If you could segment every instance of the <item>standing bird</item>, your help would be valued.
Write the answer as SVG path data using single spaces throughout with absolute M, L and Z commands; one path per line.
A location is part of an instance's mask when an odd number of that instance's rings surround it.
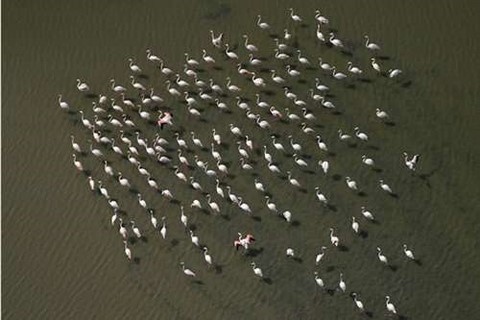
M 259 14 L 257 17 L 258 21 L 257 19 L 257 27 L 258 25 L 261 29 L 266 30 L 270 28 L 270 25 L 265 22 L 263 22 L 261 21 L 261 17 Z
M 318 272 L 316 270 L 314 273 L 315 277 L 315 281 L 317 285 L 321 288 L 324 288 L 324 283 L 322 279 L 318 276 Z
M 321 251 L 320 253 L 316 255 L 315 264 L 318 265 L 323 257 L 324 257 L 325 253 L 325 250 L 328 249 L 324 246 L 321 247 Z
M 386 307 L 388 311 L 394 314 L 398 314 L 397 313 L 395 306 L 390 302 L 390 296 L 386 295 L 385 300 L 386 298 Z
M 78 159 L 77 161 L 76 154 L 71 155 L 73 156 L 73 162 L 75 166 L 79 171 L 83 171 L 84 169 L 82 164 Z
M 124 244 L 124 248 L 125 254 L 130 261 L 132 258 L 132 254 L 131 249 L 127 247 L 127 241 L 124 240 L 123 242 Z
M 369 220 L 373 221 L 375 220 L 373 214 L 369 211 L 366 210 L 364 206 L 361 207 L 361 212 L 363 216 Z
M 380 48 L 377 44 L 370 42 L 369 36 L 368 35 L 364 35 L 365 40 L 366 38 L 365 47 L 368 49 L 373 51 L 380 50 Z
M 382 254 L 382 251 L 380 247 L 375 248 L 377 249 L 377 256 L 380 261 L 381 262 L 386 265 L 388 265 L 388 260 L 386 256 Z
M 76 79 L 77 83 L 77 89 L 82 92 L 86 92 L 90 90 L 90 89 L 87 83 L 83 82 L 79 79 Z
M 210 267 L 213 263 L 212 258 L 208 253 L 208 249 L 207 247 L 203 247 L 204 254 L 204 258 L 205 260 L 208 264 Z
M 199 240 L 198 236 L 195 236 L 193 232 L 194 231 L 190 229 L 189 232 L 190 233 L 191 241 L 195 246 L 200 247 Z
M 186 229 L 188 225 L 188 218 L 184 213 L 184 207 L 182 206 L 180 208 L 181 210 L 181 214 L 180 219 L 182 224 L 183 224 Z
M 379 182 L 381 189 L 390 194 L 393 194 L 393 192 L 391 188 L 385 183 L 384 182 L 381 178 L 379 181 Z
M 328 204 L 328 201 L 324 194 L 320 192 L 320 188 L 317 186 L 316 188 L 315 186 L 316 195 L 318 200 L 325 206 L 329 205 Z
M 63 101 L 62 100 L 62 96 L 60 93 L 58 96 L 58 102 L 61 109 L 66 110 L 68 111 L 70 107 L 67 102 Z
M 356 181 L 352 180 L 351 179 L 348 175 L 346 178 L 345 176 L 346 183 L 349 188 L 356 191 L 357 189 L 358 191 L 358 189 Z
M 389 115 L 384 111 L 378 108 L 376 108 L 376 116 L 380 119 L 384 120 L 389 118 Z
M 252 262 L 251 264 L 253 272 L 254 272 L 254 274 L 260 278 L 263 278 L 263 274 L 262 270 L 258 267 L 256 266 L 255 262 Z
M 91 176 L 89 176 L 88 179 L 89 186 L 92 192 L 93 191 L 95 190 L 95 182 Z
M 183 270 L 184 274 L 190 277 L 196 277 L 196 274 L 191 270 L 187 268 L 186 269 L 183 261 L 181 263 L 180 261 L 181 268 L 182 266 L 182 272 Z
M 359 127 L 355 127 L 354 130 L 356 137 L 361 140 L 366 142 L 367 140 L 368 142 L 368 137 L 365 133 L 361 132 L 360 131 Z
M 302 22 L 302 20 L 300 16 L 296 14 L 294 14 L 294 12 L 293 8 L 289 8 L 290 14 L 291 19 L 295 22 Z
M 352 225 L 351 223 L 352 228 L 354 231 L 354 232 L 358 234 L 359 230 L 359 224 L 356 220 L 354 216 L 352 216 Z
M 379 73 L 381 72 L 381 70 L 380 65 L 376 62 L 375 58 L 371 58 L 371 65 L 373 69 Z
M 132 229 L 137 238 L 141 238 L 142 236 L 140 231 L 138 227 L 136 226 L 134 221 L 132 221 L 134 220 L 130 221 Z
M 288 257 L 292 257 L 292 259 L 295 255 L 294 249 L 290 248 L 287 248 L 286 251 L 286 256 Z
M 150 214 L 150 219 L 151 223 L 155 230 L 158 226 L 158 222 L 156 218 L 153 214 L 153 210 L 151 209 L 148 210 Z
M 340 273 L 339 287 L 342 292 L 345 292 L 346 290 L 346 284 L 344 280 L 343 279 L 343 273 Z
M 339 238 L 332 233 L 334 233 L 334 229 L 332 228 L 330 228 L 330 240 L 333 245 L 337 247 L 338 247 L 339 243 Z
M 406 244 L 403 244 L 403 251 L 406 256 L 410 259 L 412 260 L 416 260 L 415 259 L 413 252 L 409 249 L 408 248 Z
M 133 62 L 135 61 L 131 58 L 128 59 L 129 63 L 129 67 L 132 72 L 137 73 L 141 73 L 142 71 L 140 67 Z
M 352 295 L 354 302 L 357 308 L 362 312 L 364 312 L 365 311 L 364 306 L 362 302 L 363 301 L 361 301 L 357 299 L 357 295 L 354 291 L 351 295 Z
M 162 218 L 162 227 L 160 231 L 161 234 L 163 239 L 166 239 L 166 231 L 167 233 L 166 224 L 166 218 L 164 215 Z

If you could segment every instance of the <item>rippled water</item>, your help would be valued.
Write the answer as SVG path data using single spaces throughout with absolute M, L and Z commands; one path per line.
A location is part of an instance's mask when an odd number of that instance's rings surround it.
M 475 15 L 480 6 L 466 1 L 420 1 L 384 2 L 332 1 L 295 3 L 295 9 L 306 21 L 307 27 L 295 27 L 287 15 L 288 2 L 179 1 L 96 1 L 68 2 L 27 0 L 3 2 L 2 97 L 2 190 L 2 316 L 7 319 L 100 319 L 123 318 L 194 319 L 311 319 L 315 318 L 344 319 L 361 317 L 347 294 L 321 292 L 314 287 L 313 271 L 318 269 L 328 288 L 336 289 L 339 271 L 344 273 L 348 292 L 356 291 L 373 318 L 386 318 L 384 295 L 389 294 L 401 315 L 409 319 L 477 319 L 480 288 L 480 262 L 478 256 L 478 172 L 479 147 L 478 74 L 473 64 L 480 48 L 475 39 L 480 27 Z M 108 80 L 113 77 L 123 84 L 128 84 L 127 58 L 134 56 L 149 77 L 140 81 L 155 87 L 174 111 L 185 107 L 172 101 L 164 89 L 163 76 L 146 62 L 144 52 L 148 47 L 165 59 L 171 69 L 182 70 L 186 51 L 199 60 L 202 47 L 215 56 L 221 70 L 205 69 L 200 78 L 213 77 L 219 84 L 228 75 L 245 91 L 240 95 L 252 98 L 255 91 L 210 44 L 208 30 L 222 31 L 238 53 L 246 55 L 240 34 L 248 33 L 270 66 L 280 70 L 280 63 L 271 58 L 272 39 L 255 27 L 255 16 L 260 13 L 280 33 L 286 25 L 298 38 L 298 44 L 311 62 L 318 56 L 342 68 L 349 59 L 367 71 L 369 54 L 362 49 L 362 35 L 367 32 L 388 58 L 380 63 L 401 68 L 405 74 L 398 82 L 376 77 L 369 71 L 370 82 L 355 82 L 352 88 L 323 77 L 335 96 L 330 98 L 342 113 L 336 115 L 324 109 L 311 107 L 318 119 L 315 129 L 320 131 L 334 154 L 327 157 L 332 165 L 329 177 L 300 171 L 289 158 L 274 151 L 267 133 L 259 131 L 241 115 L 231 96 L 225 99 L 234 113 L 220 116 L 216 108 L 203 106 L 205 122 L 194 121 L 183 112 L 175 112 L 175 121 L 189 142 L 188 132 L 193 129 L 204 142 L 210 139 L 210 127 L 215 126 L 229 144 L 221 151 L 230 166 L 232 177 L 224 179 L 237 194 L 242 194 L 254 211 L 257 219 L 246 218 L 238 209 L 214 196 L 228 219 L 186 209 L 202 243 L 207 244 L 218 268 L 207 270 L 202 254 L 192 246 L 179 221 L 180 207 L 154 194 L 130 164 L 109 152 L 106 157 L 133 182 L 156 212 L 157 219 L 167 216 L 168 242 L 150 229 L 149 218 L 138 205 L 135 194 L 122 191 L 116 182 L 107 178 L 99 161 L 89 156 L 81 159 L 95 177 L 101 178 L 131 218 L 146 232 L 147 240 L 131 246 L 138 263 L 127 263 L 117 229 L 110 226 L 111 210 L 101 197 L 90 193 L 85 177 L 74 169 L 71 159 L 70 132 L 87 148 L 87 135 L 77 115 L 69 115 L 59 110 L 56 98 L 60 92 L 75 110 L 84 109 L 91 118 L 90 99 L 76 92 L 75 78 L 86 79 L 95 93 L 109 93 Z M 254 156 L 258 174 L 280 209 L 292 211 L 296 223 L 291 225 L 267 212 L 262 195 L 253 188 L 253 177 L 245 175 L 236 165 L 238 157 L 227 124 L 233 122 L 250 133 L 257 144 L 266 143 L 282 169 L 292 168 L 293 175 L 306 185 L 307 193 L 296 191 L 285 181 L 273 176 L 265 166 L 260 149 Z M 353 53 L 352 57 L 316 44 L 312 15 L 317 7 L 331 19 L 331 24 Z M 171 171 L 147 159 L 143 162 L 161 185 L 170 188 L 184 204 L 200 196 L 176 180 Z M 257 257 L 246 257 L 233 250 L 230 244 L 238 231 L 249 231 L 257 237 Z M 368 146 L 349 147 L 337 141 L 336 130 L 341 127 L 349 132 L 358 124 L 372 139 Z M 314 142 L 286 123 L 272 124 L 286 146 L 286 134 L 293 133 L 312 157 L 309 162 L 322 157 Z M 401 152 L 416 152 L 422 155 L 417 174 L 413 176 L 403 167 Z M 318 70 L 304 70 L 302 75 L 308 83 L 288 82 L 293 91 L 305 97 Z M 315 201 L 313 186 L 320 185 L 335 207 L 327 211 Z M 378 105 L 388 111 L 396 125 L 387 127 L 375 119 L 374 110 Z M 329 246 L 328 228 L 334 226 L 346 248 L 342 252 Z M 358 181 L 366 195 L 362 197 L 349 192 L 343 180 L 348 174 Z M 383 171 L 376 173 L 361 166 L 360 157 L 364 152 L 374 158 Z M 261 97 L 283 109 L 286 101 L 281 91 L 275 90 Z M 355 237 L 350 229 L 350 216 L 355 215 L 368 236 L 364 238 Z M 400 246 L 408 242 L 422 263 L 416 264 L 406 261 Z M 380 224 L 370 224 L 360 217 L 360 205 L 366 205 L 378 218 Z M 271 281 L 262 282 L 255 279 L 249 264 L 253 258 Z M 199 275 L 197 283 L 185 278 L 178 264 L 182 260 Z M 398 199 L 385 195 L 376 185 L 381 177 L 398 193 Z M 381 246 L 395 270 L 383 267 L 376 257 L 375 246 Z M 322 244 L 328 247 L 324 262 L 316 269 L 313 260 Z M 194 170 L 195 177 L 214 195 L 213 182 Z M 300 261 L 288 260 L 283 253 L 288 246 L 295 248 Z M 142 133 L 151 139 L 154 129 L 142 123 Z M 200 152 L 201 159 L 211 159 L 208 152 Z M 173 132 L 165 131 L 165 136 L 173 142 Z M 130 112 L 135 122 L 142 121 Z

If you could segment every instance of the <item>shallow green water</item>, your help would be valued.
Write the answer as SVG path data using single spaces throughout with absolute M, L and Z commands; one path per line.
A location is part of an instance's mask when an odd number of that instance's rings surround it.
M 2 190 L 2 316 L 7 319 L 157 318 L 162 319 L 347 319 L 361 317 L 348 294 L 317 292 L 312 273 L 318 269 L 328 288 L 336 289 L 339 271 L 344 273 L 348 292 L 356 291 L 374 319 L 385 318 L 384 295 L 389 294 L 400 313 L 407 319 L 476 319 L 480 295 L 478 245 L 478 185 L 479 134 L 478 75 L 474 60 L 480 52 L 475 36 L 480 30 L 476 15 L 480 6 L 469 2 L 437 1 L 367 2 L 351 1 L 305 2 L 293 4 L 285 1 L 208 1 L 184 2 L 148 1 L 98 2 L 12 1 L 3 3 L 2 84 Z M 239 209 L 214 195 L 229 220 L 186 209 L 202 243 L 206 243 L 219 266 L 216 271 L 207 269 L 201 253 L 192 246 L 179 221 L 179 207 L 154 194 L 129 163 L 109 151 L 106 158 L 129 178 L 156 210 L 156 217 L 167 216 L 168 242 L 152 231 L 149 219 L 137 204 L 135 195 L 121 190 L 116 182 L 108 179 L 98 161 L 90 156 L 80 159 L 97 179 L 102 179 L 127 212 L 147 234 L 148 242 L 138 242 L 131 247 L 139 263 L 127 263 L 118 231 L 110 226 L 110 208 L 100 196 L 90 194 L 85 177 L 76 172 L 71 162 L 70 132 L 85 148 L 88 135 L 78 118 L 60 111 L 55 97 L 60 92 L 75 110 L 84 109 L 91 119 L 91 100 L 76 91 L 75 78 L 85 79 L 96 93 L 112 94 L 107 81 L 111 78 L 128 85 L 127 59 L 134 56 L 148 77 L 140 81 L 154 87 L 174 111 L 177 127 L 190 144 L 188 132 L 193 129 L 204 142 L 211 139 L 210 127 L 215 126 L 229 146 L 220 149 L 233 176 L 222 179 L 249 203 L 258 219 L 247 218 Z M 260 14 L 280 33 L 285 26 L 295 33 L 300 48 L 312 62 L 319 56 L 343 70 L 349 58 L 364 69 L 371 82 L 350 81 L 354 88 L 338 83 L 318 71 L 299 68 L 306 83 L 288 81 L 293 91 L 307 101 L 307 92 L 317 75 L 329 85 L 340 114 L 309 106 L 319 120 L 311 124 L 320 132 L 334 154 L 327 157 L 317 150 L 315 141 L 290 124 L 273 121 L 250 101 L 253 111 L 269 121 L 285 146 L 289 145 L 286 136 L 292 133 L 305 149 L 311 167 L 318 158 L 329 158 L 332 172 L 326 177 L 316 167 L 314 175 L 300 170 L 291 159 L 273 150 L 268 133 L 252 125 L 234 104 L 234 94 L 224 98 L 233 114 L 220 115 L 216 107 L 202 104 L 204 123 L 187 116 L 184 105 L 170 98 L 164 87 L 164 77 L 145 60 L 145 49 L 150 48 L 174 70 L 182 70 L 186 51 L 199 60 L 202 47 L 214 55 L 221 70 L 204 69 L 199 78 L 212 78 L 223 86 L 228 75 L 243 89 L 241 96 L 253 99 L 256 89 L 236 72 L 228 61 L 211 46 L 208 30 L 221 31 L 242 57 L 247 55 L 240 35 L 247 33 L 269 65 L 280 71 L 281 64 L 272 58 L 273 40 L 255 26 L 255 15 Z M 228 130 L 228 123 L 234 123 L 250 134 L 257 146 L 265 143 L 283 171 L 290 169 L 309 192 L 299 192 L 267 170 L 260 147 L 254 155 L 256 171 L 281 210 L 291 210 L 296 223 L 290 226 L 265 210 L 263 196 L 253 188 L 253 176 L 245 175 L 238 166 L 234 140 Z M 369 70 L 368 55 L 362 46 L 362 34 L 367 32 L 389 58 L 380 63 L 404 70 L 399 82 L 377 77 Z M 317 7 L 330 18 L 332 27 L 351 50 L 352 57 L 316 43 L 312 16 Z M 238 231 L 248 231 L 257 236 L 260 253 L 254 259 L 271 281 L 267 284 L 256 280 L 249 265 L 251 259 L 232 250 L 231 243 Z M 187 204 L 201 196 L 178 181 L 168 169 L 148 160 L 142 161 L 161 185 L 174 191 L 176 198 Z M 355 124 L 370 135 L 371 143 L 350 148 L 338 141 L 336 132 L 339 127 L 351 133 Z M 413 176 L 403 167 L 402 151 L 422 154 L 417 175 Z M 286 106 L 300 113 L 270 81 L 273 94 L 261 96 L 281 110 Z M 320 185 L 337 211 L 325 209 L 315 201 L 313 186 Z M 329 245 L 328 228 L 334 226 L 347 251 L 338 251 Z M 373 117 L 377 105 L 389 112 L 396 126 L 386 126 Z M 198 273 L 201 284 L 185 279 L 178 264 L 182 260 Z M 295 28 L 286 11 L 292 4 L 309 26 Z M 359 197 L 347 189 L 343 177 L 354 177 L 367 195 Z M 400 248 L 403 243 L 411 245 L 422 265 L 407 262 Z M 350 231 L 350 216 L 355 215 L 368 236 L 362 239 Z M 396 271 L 383 267 L 375 255 L 375 246 L 381 246 Z M 361 154 L 372 156 L 383 171 L 375 172 L 361 165 Z M 214 183 L 195 169 L 191 172 L 210 193 L 215 194 Z M 360 216 L 360 205 L 366 205 L 380 221 L 371 225 Z M 142 134 L 152 139 L 154 130 L 130 110 L 129 115 L 141 126 Z M 398 198 L 388 197 L 377 186 L 381 177 L 398 193 Z M 322 244 L 328 247 L 323 264 L 315 268 L 314 258 Z M 302 261 L 287 260 L 283 252 L 291 245 Z M 209 152 L 196 151 L 213 166 Z M 175 145 L 172 131 L 165 131 L 164 136 Z M 178 162 L 174 151 L 169 154 Z

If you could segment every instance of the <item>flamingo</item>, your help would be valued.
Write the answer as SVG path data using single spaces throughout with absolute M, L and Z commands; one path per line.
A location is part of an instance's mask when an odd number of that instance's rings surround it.
M 124 245 L 124 250 L 125 254 L 130 261 L 132 258 L 132 254 L 131 249 L 127 247 L 127 241 L 123 241 Z
M 388 265 L 388 260 L 386 256 L 382 254 L 382 251 L 380 247 L 375 248 L 377 249 L 377 256 L 380 261 L 381 262 L 386 265 Z
M 346 290 L 346 284 L 344 280 L 343 279 L 343 273 L 340 273 L 339 287 L 342 292 L 345 292 Z
M 357 295 L 354 291 L 351 295 L 353 298 L 355 304 L 358 309 L 362 312 L 366 311 L 364 310 L 364 306 L 362 302 L 363 301 L 361 301 L 357 299 Z
M 258 50 L 258 48 L 254 45 L 250 43 L 248 43 L 248 37 L 245 33 L 243 36 L 244 40 L 245 38 L 245 42 L 244 44 L 246 49 L 251 52 L 257 52 Z
M 200 63 L 196 60 L 191 58 L 189 58 L 189 54 L 188 53 L 184 53 L 185 59 L 188 65 L 193 66 L 198 66 L 199 64 Z
M 262 270 L 258 267 L 256 266 L 255 262 L 253 262 L 251 263 L 252 269 L 253 271 L 256 276 L 260 278 L 263 278 L 263 274 Z
M 161 234 L 163 239 L 166 239 L 166 231 L 167 233 L 166 224 L 166 218 L 164 215 L 162 218 L 162 227 L 160 231 Z
M 320 30 L 320 26 L 322 25 L 318 24 L 317 25 L 316 36 L 318 40 L 323 41 L 321 42 L 325 42 L 325 40 L 326 40 L 324 35 L 323 34 Z
M 286 256 L 288 257 L 292 257 L 292 259 L 295 255 L 294 249 L 290 248 L 287 248 L 286 251 Z
M 404 157 L 404 161 L 407 168 L 413 171 L 415 171 L 416 167 L 416 165 L 420 157 L 420 155 L 419 154 L 415 154 L 411 159 L 408 159 L 408 154 L 405 152 L 403 153 Z
M 75 166 L 79 171 L 83 171 L 84 170 L 83 166 L 81 162 L 77 160 L 76 155 L 76 154 L 71 155 L 73 156 L 73 162 Z
M 261 22 L 261 17 L 259 14 L 257 17 L 258 21 L 257 19 L 257 27 L 258 25 L 261 29 L 266 30 L 270 28 L 270 25 L 264 22 Z
M 206 196 L 210 209 L 218 214 L 220 214 L 220 209 L 217 203 L 216 202 L 212 202 L 211 199 L 211 198 L 210 194 L 207 194 Z
M 110 81 L 112 90 L 117 93 L 121 93 L 126 92 L 126 88 L 120 85 L 116 85 L 114 79 L 111 79 Z
M 381 119 L 383 120 L 384 119 L 388 119 L 389 117 L 389 115 L 384 111 L 378 108 L 376 108 L 376 116 Z
M 140 67 L 133 62 L 135 61 L 131 58 L 128 59 L 129 63 L 129 68 L 130 68 L 132 72 L 137 73 L 141 73 L 142 71 Z
M 371 58 L 371 65 L 373 69 L 379 73 L 381 72 L 381 69 L 379 65 L 376 61 L 375 58 Z
M 293 8 L 289 8 L 290 14 L 291 19 L 295 22 L 302 22 L 302 20 L 300 16 L 296 14 L 294 14 L 294 12 Z
M 239 58 L 237 54 L 231 51 L 229 51 L 229 44 L 225 44 L 226 48 L 225 52 L 228 58 L 233 59 L 234 59 L 238 60 Z
M 318 265 L 323 257 L 324 257 L 325 253 L 325 251 L 327 248 L 328 247 L 322 246 L 321 249 L 320 253 L 319 253 L 316 255 L 315 264 Z
M 398 314 L 397 313 L 395 306 L 390 302 L 390 296 L 386 295 L 385 297 L 386 301 L 386 307 L 388 311 L 394 314 Z
M 161 60 L 158 56 L 154 55 L 150 49 L 147 49 L 146 51 L 147 55 L 147 59 L 152 62 L 157 63 L 161 62 Z
M 60 93 L 58 96 L 58 102 L 61 109 L 65 110 L 69 110 L 69 108 L 70 108 L 68 103 L 64 101 L 62 101 L 62 96 Z
M 202 54 L 202 58 L 206 63 L 210 63 L 214 64 L 215 63 L 215 59 L 212 57 L 207 55 L 207 53 L 205 49 L 202 49 L 203 55 Z
M 134 221 L 132 221 L 134 220 L 130 221 L 132 229 L 132 230 L 137 237 L 138 238 L 142 238 L 142 235 L 138 227 L 136 226 Z
M 358 190 L 357 184 L 356 181 L 352 180 L 351 179 L 348 175 L 346 178 L 345 176 L 346 183 L 349 188 L 353 190 Z
M 375 220 L 373 214 L 369 211 L 366 210 L 364 206 L 361 207 L 361 212 L 364 217 L 369 220 L 373 221 Z
M 369 36 L 368 35 L 364 35 L 365 40 L 365 47 L 368 49 L 373 51 L 380 50 L 380 48 L 377 44 L 370 42 Z
M 409 259 L 414 260 L 415 260 L 415 258 L 413 252 L 409 249 L 408 248 L 406 244 L 403 244 L 403 249 L 404 253 Z
M 185 265 L 183 261 L 181 262 L 180 263 L 180 264 L 182 268 L 183 273 L 188 276 L 191 277 L 196 277 L 196 273 L 191 270 L 187 268 L 185 268 Z
M 76 79 L 77 85 L 76 85 L 78 90 L 81 92 L 86 92 L 90 90 L 90 89 L 87 83 L 86 82 L 82 82 L 80 79 Z
M 330 240 L 333 245 L 337 247 L 339 246 L 339 238 L 332 233 L 334 233 L 334 229 L 332 228 L 330 228 Z
M 219 48 L 221 47 L 222 37 L 223 39 L 223 33 L 220 33 L 216 38 L 213 31 L 214 30 L 208 30 L 210 31 L 211 39 L 212 44 L 216 47 Z
M 337 38 L 335 38 L 335 36 L 333 32 L 332 32 L 328 35 L 330 35 L 329 41 L 333 46 L 342 48 L 344 47 L 342 41 Z
M 336 72 L 336 67 L 333 67 L 332 70 L 332 75 L 335 79 L 340 80 L 347 78 L 347 75 L 345 74 L 340 72 Z
M 130 76 L 131 83 L 133 87 L 134 88 L 138 90 L 144 91 L 147 89 L 140 83 L 135 81 L 135 80 L 134 76 Z
M 385 183 L 384 182 L 381 178 L 379 181 L 379 182 L 381 189 L 390 194 L 393 194 L 393 192 L 391 188 Z
M 324 288 L 324 282 L 319 276 L 317 271 L 314 272 L 315 277 L 315 281 L 317 285 L 321 288 Z
M 291 173 L 292 172 L 288 171 L 287 172 L 289 183 L 296 187 L 302 188 L 301 187 L 300 183 L 296 179 L 292 178 Z
M 368 137 L 365 133 L 361 132 L 360 131 L 359 127 L 355 127 L 354 130 L 356 137 L 361 140 L 366 142 L 367 140 L 368 142 Z
M 357 75 L 364 73 L 363 72 L 360 68 L 353 66 L 353 64 L 350 60 L 347 64 L 348 67 L 347 68 L 348 71 L 354 74 L 358 74 Z
M 329 162 L 326 160 L 319 160 L 318 163 L 319 167 L 320 165 L 322 169 L 323 170 L 324 174 L 327 174 L 329 169 Z
M 357 233 L 359 232 L 359 224 L 356 220 L 355 217 L 352 216 L 352 225 L 351 223 L 352 228 L 356 234 Z
M 398 69 L 389 69 L 387 72 L 387 74 L 389 78 L 393 78 L 396 77 L 402 73 L 402 70 Z
M 325 206 L 329 205 L 328 204 L 328 201 L 324 194 L 323 195 L 320 191 L 320 189 L 317 185 L 317 187 L 315 187 L 316 195 L 318 200 Z
M 271 75 L 273 81 L 277 83 L 281 84 L 285 83 L 285 80 L 281 77 L 277 75 L 276 76 L 275 70 L 270 70 L 272 75 L 272 77 Z
M 329 21 L 326 17 L 322 16 L 319 10 L 316 10 L 315 13 L 316 13 L 315 15 L 315 19 L 321 24 L 329 24 Z

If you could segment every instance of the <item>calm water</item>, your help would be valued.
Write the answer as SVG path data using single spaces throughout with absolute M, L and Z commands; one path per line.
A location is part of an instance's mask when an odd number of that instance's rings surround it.
M 480 5 L 469 1 L 335 1 L 295 3 L 295 9 L 306 21 L 307 27 L 294 27 L 285 10 L 292 5 L 286 1 L 30 1 L 3 1 L 2 95 L 2 316 L 6 319 L 117 319 L 129 318 L 166 319 L 351 319 L 360 316 L 348 294 L 319 292 L 314 286 L 313 271 L 318 270 L 329 289 L 336 289 L 339 271 L 344 273 L 348 292 L 356 291 L 375 320 L 387 317 L 383 298 L 388 293 L 400 313 L 407 319 L 478 319 L 480 292 L 480 261 L 478 257 L 479 205 L 479 145 L 478 68 L 472 67 L 480 51 L 475 37 L 480 31 L 477 15 Z M 89 156 L 80 158 L 96 178 L 101 179 L 148 238 L 131 246 L 138 263 L 127 263 L 117 229 L 110 226 L 111 211 L 104 199 L 89 192 L 87 180 L 73 168 L 69 136 L 72 132 L 85 149 L 88 135 L 76 115 L 60 112 L 56 98 L 60 92 L 75 110 L 83 109 L 91 119 L 91 99 L 76 92 L 75 78 L 86 79 L 95 93 L 110 93 L 108 79 L 128 85 L 127 59 L 134 56 L 149 78 L 140 80 L 155 89 L 175 111 L 177 128 L 190 143 L 188 132 L 193 129 L 204 142 L 211 140 L 210 130 L 214 125 L 229 145 L 220 149 L 230 167 L 232 177 L 223 179 L 251 205 L 257 219 L 248 218 L 232 205 L 214 196 L 228 219 L 186 209 L 202 243 L 207 244 L 218 266 L 216 270 L 207 270 L 202 254 L 192 246 L 179 221 L 180 207 L 154 194 L 128 162 L 108 151 L 106 158 L 129 178 L 156 210 L 156 218 L 167 217 L 169 241 L 164 241 L 151 229 L 149 219 L 137 204 L 135 194 L 122 191 L 116 182 L 107 178 L 99 161 Z M 286 26 L 296 34 L 299 46 L 312 62 L 319 56 L 343 69 L 349 59 L 364 69 L 371 82 L 348 82 L 356 86 L 345 86 L 316 71 L 298 67 L 307 83 L 288 81 L 293 91 L 304 97 L 317 75 L 332 88 L 332 100 L 343 114 L 334 114 L 322 108 L 309 107 L 319 119 L 314 123 L 332 150 L 330 157 L 320 154 L 313 139 L 304 135 L 295 126 L 278 122 L 273 125 L 283 144 L 288 146 L 287 135 L 292 132 L 310 156 L 310 166 L 320 157 L 328 158 L 332 165 L 329 177 L 302 171 L 289 158 L 274 151 L 268 133 L 255 129 L 234 104 L 234 94 L 225 99 L 233 113 L 221 116 L 215 107 L 202 106 L 205 122 L 189 120 L 182 104 L 174 102 L 164 90 L 164 77 L 145 60 L 145 49 L 150 48 L 176 70 L 183 68 L 183 52 L 190 52 L 199 61 L 202 47 L 214 55 L 221 70 L 205 69 L 200 78 L 212 78 L 223 86 L 226 75 L 244 89 L 240 96 L 254 98 L 255 91 L 211 45 L 208 30 L 222 31 L 237 53 L 246 56 L 241 34 L 249 34 L 268 64 L 279 71 L 281 64 L 271 57 L 273 39 L 254 25 L 258 13 L 279 33 Z M 290 225 L 266 211 L 263 196 L 253 188 L 253 177 L 245 174 L 237 167 L 237 154 L 227 124 L 233 122 L 251 134 L 258 145 L 266 144 L 283 171 L 290 168 L 309 192 L 301 193 L 267 170 L 260 149 L 253 155 L 259 176 L 281 210 L 291 210 L 296 224 Z M 397 82 L 373 76 L 361 39 L 367 32 L 389 59 L 380 63 L 401 68 L 405 75 Z M 319 7 L 354 55 L 348 56 L 316 43 L 312 15 Z M 161 185 L 174 190 L 176 198 L 186 204 L 199 195 L 178 181 L 168 169 L 148 160 L 142 161 Z M 256 258 L 242 256 L 230 247 L 237 231 L 250 231 L 258 238 Z M 350 133 L 355 124 L 370 135 L 371 143 L 350 147 L 337 141 L 336 130 L 342 127 Z M 402 151 L 417 152 L 422 155 L 418 173 L 414 177 L 403 167 Z M 317 204 L 312 189 L 319 184 L 332 202 L 332 211 Z M 366 195 L 360 197 L 348 191 L 343 180 L 348 174 L 358 181 Z M 346 248 L 343 252 L 330 247 L 328 227 L 334 226 Z M 396 123 L 386 127 L 373 116 L 376 106 L 386 109 Z M 282 110 L 287 102 L 280 90 L 261 96 Z M 400 248 L 407 242 L 421 260 L 421 265 L 407 262 Z M 355 215 L 368 236 L 360 239 L 350 231 L 350 216 Z M 383 172 L 368 171 L 359 160 L 363 153 L 375 159 Z M 197 272 L 200 284 L 185 278 L 178 264 L 182 260 Z M 256 280 L 249 265 L 253 258 L 264 271 L 270 283 Z M 368 223 L 360 216 L 359 206 L 366 205 L 378 218 L 379 224 Z M 378 178 L 384 178 L 399 195 L 396 199 L 379 191 Z M 129 111 L 145 137 L 152 139 L 155 130 Z M 383 267 L 376 257 L 375 246 L 381 246 L 395 270 Z M 321 245 L 329 246 L 324 261 L 317 269 L 312 262 Z M 196 170 L 192 173 L 210 193 L 215 194 L 213 183 Z M 283 253 L 288 246 L 295 248 L 301 261 L 287 260 Z M 200 157 L 214 163 L 208 152 L 199 151 Z M 267 112 L 249 103 L 264 118 Z M 173 132 L 165 131 L 164 136 L 173 142 Z M 191 162 L 194 154 L 186 153 Z

